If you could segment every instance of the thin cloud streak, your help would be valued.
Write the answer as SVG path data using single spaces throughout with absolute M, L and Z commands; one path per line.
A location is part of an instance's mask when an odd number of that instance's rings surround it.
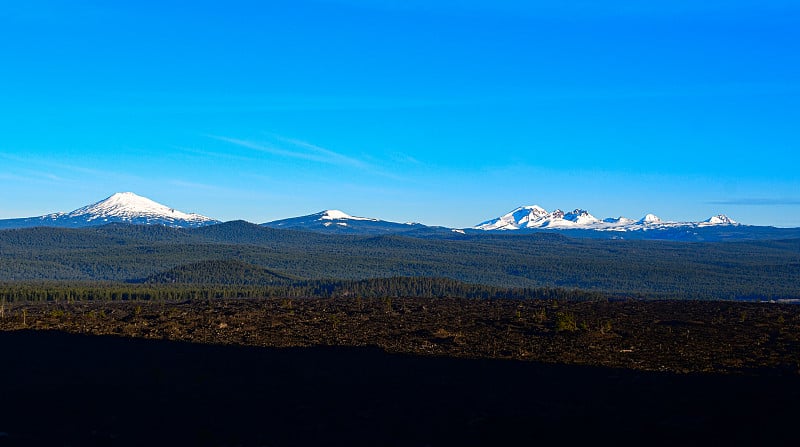
M 385 172 L 376 166 L 366 162 L 299 139 L 290 138 L 274 134 L 269 134 L 270 137 L 279 142 L 294 148 L 295 150 L 288 149 L 274 145 L 217 135 L 206 135 L 211 138 L 257 151 L 285 157 L 305 160 L 334 166 L 355 168 L 373 174 L 398 180 L 402 179 L 394 174 Z
M 280 141 L 287 143 L 296 147 L 303 148 L 330 158 L 336 164 L 349 165 L 355 167 L 364 169 L 369 168 L 369 165 L 361 161 L 338 153 L 302 140 L 285 137 L 278 135 L 273 135 L 273 137 Z
M 342 154 L 306 141 L 268 133 L 267 136 L 283 145 L 259 142 L 217 135 L 206 135 L 206 137 L 256 151 L 267 153 L 283 157 L 305 160 L 333 166 L 354 168 L 374 175 L 399 181 L 406 181 L 404 178 L 386 170 L 375 164 L 351 157 Z M 285 147 L 290 145 L 291 149 Z
M 23 157 L 0 152 L 0 157 L 20 163 L 30 164 L 63 170 L 71 171 L 82 174 L 86 174 L 97 177 L 118 179 L 123 178 L 135 180 L 143 180 L 141 177 L 125 173 L 111 171 L 99 170 L 67 164 L 50 162 L 38 159 Z M 52 180 L 58 179 L 63 181 L 64 179 L 48 173 L 45 177 L 48 177 Z
M 304 152 L 288 150 L 269 145 L 241 139 L 227 137 L 223 136 L 209 135 L 209 137 L 224 142 L 257 151 L 285 157 L 299 159 L 327 164 L 338 165 L 342 165 L 341 158 L 347 158 L 343 156 L 337 157 L 332 157 L 324 153 L 316 154 Z M 359 161 L 358 165 L 363 165 Z

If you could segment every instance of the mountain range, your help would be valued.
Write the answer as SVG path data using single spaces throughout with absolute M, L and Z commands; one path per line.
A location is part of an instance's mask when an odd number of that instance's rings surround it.
M 602 231 L 636 231 L 652 229 L 661 229 L 681 227 L 698 227 L 739 225 L 737 222 L 725 215 L 720 214 L 699 222 L 679 222 L 665 221 L 653 214 L 648 214 L 638 220 L 622 217 L 599 219 L 582 209 L 565 212 L 559 209 L 550 212 L 537 205 L 519 207 L 500 217 L 486 221 L 474 227 L 474 229 L 490 231 L 497 230 L 544 229 L 588 229 Z
M 373 218 L 353 216 L 338 210 L 327 210 L 308 215 L 262 223 L 264 227 L 325 233 L 366 235 L 399 234 L 414 236 L 445 236 L 554 231 L 578 237 L 689 240 L 756 239 L 784 237 L 795 237 L 796 229 L 783 229 L 742 225 L 722 214 L 697 222 L 684 222 L 666 221 L 650 213 L 637 220 L 622 217 L 599 219 L 581 208 L 566 212 L 559 209 L 548 211 L 537 205 L 519 207 L 499 217 L 485 221 L 473 227 L 459 229 L 429 226 L 419 223 L 399 223 Z M 35 217 L 0 220 L 0 229 L 43 227 L 75 228 L 97 226 L 115 223 L 146 225 L 160 225 L 177 228 L 193 228 L 218 224 L 222 222 L 200 214 L 183 212 L 130 192 L 122 192 L 70 212 L 61 212 Z

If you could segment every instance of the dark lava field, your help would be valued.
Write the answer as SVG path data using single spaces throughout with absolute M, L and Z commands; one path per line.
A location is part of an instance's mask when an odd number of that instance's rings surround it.
M 151 302 L 100 302 L 7 304 L 0 315 L 0 344 L 3 354 L 0 394 L 0 445 L 201 445 L 238 446 L 351 445 L 433 446 L 442 445 L 519 445 L 597 443 L 681 445 L 717 444 L 752 445 L 799 445 L 800 433 L 795 424 L 800 416 L 800 306 L 770 303 L 651 301 L 585 301 L 348 298 L 220 300 L 173 303 Z

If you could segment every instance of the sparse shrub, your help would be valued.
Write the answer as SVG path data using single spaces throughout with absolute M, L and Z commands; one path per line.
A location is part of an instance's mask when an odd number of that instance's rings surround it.
M 556 332 L 574 332 L 578 329 L 576 320 L 574 314 L 567 312 L 558 312 L 556 315 Z

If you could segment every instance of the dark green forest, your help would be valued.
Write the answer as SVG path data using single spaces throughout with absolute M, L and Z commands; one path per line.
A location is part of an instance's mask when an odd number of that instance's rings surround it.
M 431 298 L 506 299 L 553 299 L 578 301 L 601 300 L 610 298 L 602 293 L 560 288 L 506 288 L 464 283 L 446 278 L 424 278 L 399 277 L 362 280 L 320 280 L 287 282 L 283 285 L 242 285 L 203 283 L 143 283 L 135 284 L 112 282 L 24 282 L 0 283 L 0 302 L 43 301 L 68 303 L 78 301 L 176 301 L 245 298 L 380 298 L 384 299 L 408 297 Z
M 435 237 L 333 235 L 266 228 L 238 221 L 194 229 L 177 229 L 155 226 L 114 225 L 80 229 L 37 228 L 0 231 L 0 276 L 4 292 L 29 287 L 63 289 L 68 282 L 75 289 L 93 288 L 106 299 L 124 299 L 125 289 L 138 296 L 182 295 L 192 290 L 215 296 L 235 295 L 320 294 L 322 289 L 342 291 L 345 283 L 353 293 L 369 294 L 369 288 L 390 295 L 413 294 L 439 296 L 418 288 L 428 280 L 442 288 L 453 287 L 481 289 L 480 296 L 499 296 L 513 294 L 515 290 L 576 290 L 617 297 L 696 299 L 800 299 L 800 239 L 738 242 L 689 242 L 598 240 L 543 233 L 514 235 L 472 234 Z M 393 281 L 396 286 L 381 289 L 380 282 L 363 280 Z M 462 289 L 455 296 L 470 295 Z

